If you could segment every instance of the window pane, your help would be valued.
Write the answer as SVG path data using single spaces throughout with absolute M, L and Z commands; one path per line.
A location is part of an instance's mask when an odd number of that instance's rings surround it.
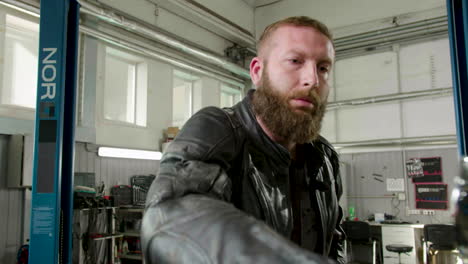
M 4 54 L 4 65 L 8 65 L 4 69 L 2 88 L 0 99 L 2 104 L 16 105 L 31 108 L 35 108 L 36 100 L 38 61 L 37 55 L 39 43 L 38 39 L 39 33 L 39 24 L 14 16 L 7 14 L 6 19 Z
M 220 107 L 231 107 L 235 105 L 237 103 L 241 101 L 242 93 L 240 89 L 234 88 L 231 87 L 226 85 L 222 85 L 221 87 L 221 91 L 220 96 L 221 96 L 220 101 Z
M 239 93 L 234 95 L 233 101 L 233 105 L 234 105 L 241 101 L 242 97 L 241 99 L 241 93 L 239 90 Z
M 178 70 L 174 70 L 173 75 L 173 126 L 182 127 L 185 122 L 197 111 L 201 108 L 202 102 L 201 98 L 202 88 L 202 83 L 199 76 L 193 75 L 191 73 L 183 72 Z
M 173 125 L 181 127 L 190 117 L 192 114 L 192 85 L 191 81 L 186 81 L 182 79 L 178 78 L 174 78 L 173 101 Z
M 136 124 L 140 126 L 146 126 L 147 122 L 147 91 L 148 87 L 147 82 L 147 68 L 148 68 L 146 63 L 139 63 L 137 66 L 137 72 L 136 91 L 137 89 L 136 96 Z
M 203 108 L 203 101 L 202 96 L 203 84 L 202 80 L 195 80 L 197 81 L 193 81 L 192 98 L 192 113 L 194 114 Z
M 232 95 L 228 93 L 222 92 L 221 93 L 221 102 L 220 106 L 223 107 L 231 107 L 232 105 Z
M 107 53 L 105 61 L 104 110 L 104 117 L 107 119 L 121 121 L 130 123 L 134 123 L 135 117 L 135 84 L 136 64 L 130 62 L 122 58 Z

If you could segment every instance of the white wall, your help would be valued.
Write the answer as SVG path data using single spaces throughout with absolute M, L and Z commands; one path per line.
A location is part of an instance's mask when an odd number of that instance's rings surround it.
M 336 61 L 335 66 L 335 83 L 334 83 L 336 98 L 337 101 L 389 94 L 397 93 L 399 85 L 398 82 L 398 70 L 397 53 L 393 52 L 384 52 L 382 53 L 374 54 Z
M 232 22 L 237 25 L 243 28 L 252 33 L 254 32 L 254 9 L 242 0 L 197 0 L 195 1 L 224 17 Z
M 447 38 L 432 40 L 399 46 L 393 50 L 343 59 L 336 61 L 334 71 L 334 93 L 330 101 L 358 100 L 364 98 L 374 98 L 380 96 L 419 91 L 430 91 L 434 89 L 446 89 L 452 87 L 449 54 L 449 43 Z M 431 136 L 444 136 L 456 134 L 454 107 L 452 94 L 375 104 L 365 104 L 357 106 L 348 106 L 340 107 L 326 114 L 322 134 L 333 143 Z
M 283 0 L 278 3 L 255 9 L 255 21 L 257 38 L 262 33 L 265 26 L 275 21 L 289 16 L 306 15 L 317 19 L 323 22 L 331 29 L 347 26 L 398 15 L 441 7 L 445 8 L 446 0 L 396 0 L 392 1 L 382 0 L 355 0 L 351 1 L 341 0 Z
M 96 129 L 96 143 L 102 145 L 146 149 L 155 150 L 159 150 L 159 145 L 162 138 L 164 128 L 170 125 L 172 118 L 172 85 L 173 79 L 171 66 L 154 60 L 149 60 L 148 69 L 147 128 L 121 124 L 104 119 L 103 108 L 103 101 L 106 99 L 103 97 L 104 83 L 104 58 L 105 52 L 103 46 L 100 45 L 98 56 L 98 63 L 96 89 L 96 121 L 95 125 Z
M 173 73 L 174 67 L 168 64 L 152 59 L 147 58 L 148 62 L 148 70 L 147 127 L 142 127 L 134 126 L 108 120 L 104 118 L 103 110 L 104 94 L 104 61 L 105 51 L 103 43 L 95 45 L 96 41 L 88 37 L 86 42 L 91 44 L 87 47 L 88 53 L 93 48 L 97 50 L 96 55 L 97 68 L 95 68 L 96 78 L 89 77 L 92 73 L 88 74 L 89 79 L 86 80 L 87 86 L 84 87 L 84 94 L 91 98 L 90 94 L 95 93 L 95 101 L 91 101 L 86 103 L 88 105 L 95 103 L 95 113 L 89 112 L 89 109 L 83 112 L 88 116 L 83 116 L 84 122 L 80 122 L 79 129 L 86 130 L 89 120 L 95 120 L 95 141 L 86 141 L 100 145 L 131 148 L 155 150 L 160 150 L 160 145 L 164 137 L 163 130 L 172 125 L 173 81 Z M 210 77 L 201 75 L 199 80 L 195 84 L 195 88 L 201 95 L 195 108 L 195 110 L 208 106 L 219 106 L 220 102 L 220 81 L 214 79 Z M 94 79 L 95 83 L 90 82 Z M 90 63 L 89 61 L 84 64 Z
M 124 12 L 155 26 L 174 34 L 220 55 L 224 55 L 224 49 L 232 45 L 232 43 L 208 30 L 186 20 L 162 8 L 156 6 L 149 1 L 141 0 L 132 1 L 124 0 L 102 0 L 102 2 Z M 253 11 L 248 9 L 248 6 L 240 0 L 234 1 L 225 0 L 220 2 L 212 0 L 199 1 L 199 2 L 216 12 L 221 12 L 221 15 L 226 15 L 236 23 L 252 32 L 253 24 Z
M 104 85 L 103 70 L 104 53 L 102 48 L 93 47 L 94 43 L 89 43 L 91 47 L 87 50 L 85 54 L 93 54 L 94 57 L 88 58 L 98 66 L 96 70 L 92 63 L 85 62 L 85 68 L 90 67 L 96 73 L 88 73 L 85 77 L 84 97 L 92 100 L 83 101 L 83 121 L 78 127 L 77 138 L 87 142 L 91 142 L 102 145 L 155 150 L 159 150 L 163 137 L 163 130 L 172 124 L 172 86 L 173 78 L 172 74 L 173 66 L 152 59 L 148 69 L 148 116 L 147 127 L 138 127 L 109 121 L 103 118 L 103 89 Z M 192 43 L 221 56 L 224 54 L 224 49 L 232 45 L 230 41 L 179 16 L 175 13 L 167 10 L 148 1 L 103 0 L 101 2 L 173 34 Z M 236 1 L 199 1 L 199 3 L 245 29 L 253 33 L 253 9 L 241 0 Z M 211 105 L 219 106 L 219 81 L 207 76 L 201 76 L 201 80 L 196 83 L 195 89 L 201 91 L 201 105 L 195 105 L 197 109 Z M 95 140 L 93 140 L 93 130 L 89 129 L 89 124 L 95 124 Z M 95 110 L 93 115 L 92 111 L 93 93 L 95 97 Z

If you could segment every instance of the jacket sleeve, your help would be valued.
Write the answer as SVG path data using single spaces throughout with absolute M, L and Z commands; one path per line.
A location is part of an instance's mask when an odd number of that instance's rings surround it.
M 150 189 L 147 197 L 145 213 L 143 218 L 141 235 L 142 249 L 146 263 L 312 263 L 328 263 L 328 260 L 300 248 L 276 233 L 265 224 L 237 209 L 229 203 L 231 195 L 231 179 L 225 174 L 234 155 L 237 142 L 229 118 L 222 110 L 215 108 L 207 108 L 200 111 L 189 120 L 174 141 L 170 143 L 161 161 L 159 172 Z
M 346 263 L 344 251 L 344 241 L 346 236 L 343 228 L 342 224 L 344 217 L 344 213 L 342 208 L 339 204 L 339 215 L 334 232 L 331 246 L 330 257 L 335 260 L 339 263 L 342 264 Z M 341 197 L 343 192 L 343 188 L 342 184 L 340 171 L 339 162 L 337 154 L 333 150 L 334 154 L 333 162 L 335 181 L 337 193 L 336 193 L 338 201 L 339 201 Z

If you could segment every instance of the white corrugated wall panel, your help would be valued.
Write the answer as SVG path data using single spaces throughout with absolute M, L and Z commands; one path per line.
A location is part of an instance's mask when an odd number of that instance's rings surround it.
M 402 107 L 404 114 L 403 122 L 404 128 L 404 137 L 418 137 L 425 136 L 448 135 L 452 135 L 456 134 L 454 106 L 452 96 L 445 96 L 447 97 L 434 98 L 423 100 L 403 102 L 403 107 Z
M 340 60 L 336 62 L 335 81 L 336 97 L 337 101 L 391 94 L 398 93 L 397 62 L 397 54 L 394 52 L 383 52 L 369 55 Z
M 336 142 L 336 110 L 328 110 L 326 113 L 322 123 L 322 127 L 321 134 L 324 137 L 330 142 Z
M 448 39 L 438 39 L 440 40 L 435 40 L 401 47 L 399 54 L 401 82 L 401 88 L 402 92 L 408 92 L 426 90 L 436 88 L 446 88 L 452 85 L 449 48 L 449 43 Z
M 379 104 L 362 106 L 358 106 L 350 108 L 344 108 L 338 109 L 338 119 L 339 129 L 337 129 L 337 140 L 340 142 L 354 141 L 373 140 L 385 138 L 397 138 L 401 137 L 400 124 L 400 111 L 399 104 L 391 103 Z

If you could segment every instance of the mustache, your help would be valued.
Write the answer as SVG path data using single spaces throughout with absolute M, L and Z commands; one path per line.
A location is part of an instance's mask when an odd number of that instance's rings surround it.
M 305 100 L 311 103 L 315 106 L 318 107 L 318 106 L 323 104 L 323 102 L 320 97 L 315 90 L 312 90 L 312 91 L 308 93 L 301 91 L 296 91 L 291 93 L 287 98 L 288 101 L 292 99 L 300 99 Z

